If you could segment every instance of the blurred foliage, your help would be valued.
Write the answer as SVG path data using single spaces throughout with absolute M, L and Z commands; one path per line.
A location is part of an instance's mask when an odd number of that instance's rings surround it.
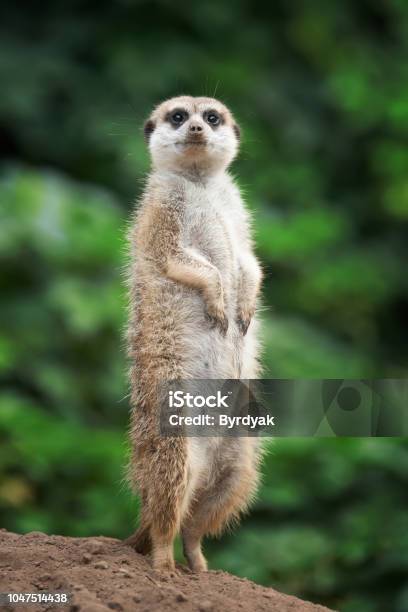
M 83 537 L 97 533 L 104 535 L 113 531 L 125 533 L 131 521 L 132 503 L 122 480 L 124 457 L 124 444 L 122 434 L 116 430 L 102 429 L 89 429 L 74 423 L 68 423 L 40 409 L 19 396 L 4 394 L 0 400 L 0 434 L 1 438 L 0 461 L 0 473 L 5 476 L 0 482 L 0 512 L 5 517 L 5 524 L 19 532 L 37 530 L 52 533 L 64 533 Z M 134 503 L 133 515 L 137 509 Z
M 125 262 L 124 236 L 132 200 L 139 195 L 149 165 L 140 127 L 152 106 L 162 99 L 181 92 L 216 95 L 231 105 L 243 129 L 242 154 L 233 167 L 254 216 L 257 248 L 265 270 L 263 326 L 265 376 L 308 378 L 390 377 L 407 375 L 407 352 L 408 90 L 408 5 L 401 0 L 370 2 L 363 0 L 255 3 L 221 0 L 176 7 L 168 1 L 26 2 L 2 1 L 0 23 L 0 292 L 0 518 L 2 526 L 19 531 L 40 530 L 76 535 L 102 534 L 122 537 L 129 533 L 137 517 L 137 505 L 122 483 L 126 461 L 125 432 L 128 416 L 126 368 L 121 338 L 127 309 L 121 271 Z M 408 447 L 406 440 L 298 440 L 276 440 L 265 459 L 263 484 L 257 504 L 236 534 L 206 545 L 212 567 L 220 567 L 347 612 L 401 612 L 408 609 L 408 535 L 407 512 Z

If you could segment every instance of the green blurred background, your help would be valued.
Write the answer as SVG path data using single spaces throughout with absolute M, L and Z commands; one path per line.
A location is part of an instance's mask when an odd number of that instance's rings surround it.
M 3 0 L 0 21 L 0 263 L 1 267 L 0 400 L 0 525 L 19 532 L 35 530 L 81 536 L 99 534 L 123 537 L 135 526 L 138 501 L 131 498 L 123 482 L 129 405 L 123 342 L 126 300 L 122 272 L 125 261 L 124 236 L 127 219 L 141 188 L 149 163 L 140 127 L 154 104 L 174 94 L 216 95 L 232 107 L 243 129 L 242 153 L 233 168 L 254 214 L 257 248 L 265 270 L 263 327 L 265 377 L 307 378 L 400 377 L 407 376 L 408 66 L 408 4 L 403 0 L 319 0 L 259 2 L 222 0 L 185 4 L 125 0 L 20 2 Z M 278 439 L 265 459 L 263 484 L 255 508 L 234 534 L 206 543 L 209 564 L 347 612 L 408 611 L 408 445 L 405 439 Z

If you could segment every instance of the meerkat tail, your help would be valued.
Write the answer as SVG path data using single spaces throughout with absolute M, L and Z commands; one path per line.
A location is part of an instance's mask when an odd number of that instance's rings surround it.
M 124 541 L 124 543 L 130 546 L 138 553 L 143 555 L 147 555 L 151 552 L 152 544 L 150 535 L 150 531 L 149 527 L 145 526 L 140 526 L 135 532 Z

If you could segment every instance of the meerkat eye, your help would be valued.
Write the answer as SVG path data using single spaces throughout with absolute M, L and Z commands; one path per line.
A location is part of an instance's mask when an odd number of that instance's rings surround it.
M 206 120 L 210 125 L 215 126 L 219 124 L 220 123 L 220 119 L 219 115 L 215 112 L 212 111 L 206 115 Z
M 176 126 L 178 126 L 182 124 L 186 119 L 187 118 L 187 114 L 183 111 L 177 110 L 172 113 L 170 117 L 171 123 Z

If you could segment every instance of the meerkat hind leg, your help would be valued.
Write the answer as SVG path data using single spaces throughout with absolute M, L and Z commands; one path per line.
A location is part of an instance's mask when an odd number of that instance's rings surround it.
M 159 506 L 158 512 L 162 511 L 163 515 L 161 518 L 157 517 L 152 521 L 150 530 L 151 546 L 151 555 L 153 568 L 159 571 L 173 571 L 175 568 L 173 544 L 180 525 L 180 505 L 176 500 L 172 500 L 167 507 Z
M 153 538 L 152 557 L 153 568 L 159 571 L 173 571 L 175 567 L 173 548 L 174 534 L 158 534 Z
M 182 531 L 183 548 L 183 552 L 188 564 L 189 568 L 195 573 L 206 571 L 208 568 L 206 559 L 201 549 L 201 538 L 187 529 Z
M 161 438 L 156 443 L 155 451 L 151 457 L 144 478 L 149 484 L 146 488 L 146 494 L 142 512 L 149 525 L 149 536 L 151 543 L 151 556 L 154 569 L 161 571 L 172 571 L 175 567 L 174 560 L 173 545 L 176 535 L 180 528 L 181 519 L 183 514 L 184 499 L 186 494 L 186 482 L 185 441 L 181 438 Z
M 203 489 L 196 495 L 191 508 L 182 525 L 183 550 L 190 568 L 194 572 L 207 571 L 207 563 L 201 549 L 201 540 L 204 535 L 219 535 L 228 524 L 238 520 L 240 511 L 245 509 L 255 488 L 256 480 L 255 470 L 226 468 L 211 489 Z

